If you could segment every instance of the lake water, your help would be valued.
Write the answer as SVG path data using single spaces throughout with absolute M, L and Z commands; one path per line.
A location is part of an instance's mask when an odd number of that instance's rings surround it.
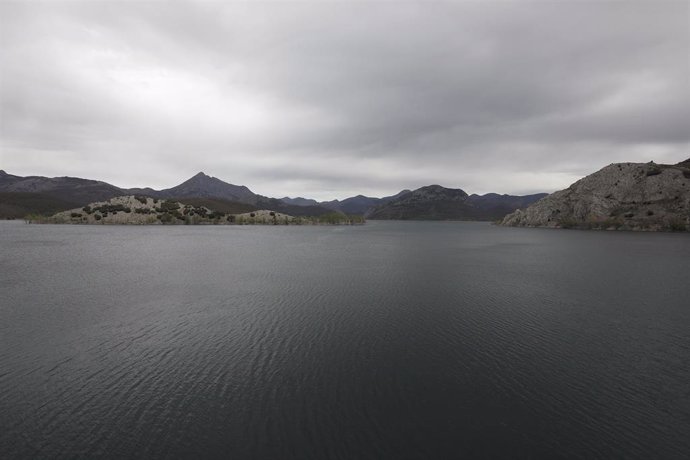
M 55 226 L 1 222 L 0 231 L 0 458 L 97 458 L 372 459 L 519 458 L 688 458 L 690 451 L 690 236 L 680 234 L 651 234 L 503 228 L 484 223 L 372 222 L 360 227 L 98 226 Z

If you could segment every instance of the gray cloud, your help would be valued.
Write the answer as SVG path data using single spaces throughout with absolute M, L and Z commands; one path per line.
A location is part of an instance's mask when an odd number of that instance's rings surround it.
M 270 196 L 299 195 L 328 199 L 360 193 L 384 195 L 434 182 L 476 192 L 526 193 L 559 189 L 582 176 L 614 161 L 676 162 L 687 157 L 690 144 L 690 44 L 687 2 L 541 2 L 375 3 L 42 3 L 0 3 L 0 167 L 16 174 L 73 175 L 102 179 L 122 186 L 172 186 L 199 170 Z

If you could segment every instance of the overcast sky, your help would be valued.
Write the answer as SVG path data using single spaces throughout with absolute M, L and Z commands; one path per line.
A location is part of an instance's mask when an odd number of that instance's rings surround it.
M 200 171 L 268 196 L 303 196 L 321 199 L 343 198 L 361 193 L 378 197 L 434 183 L 475 193 L 495 192 L 517 194 L 557 190 L 610 163 L 624 161 L 678 162 L 690 156 L 690 2 L 567 2 L 545 1 L 420 3 L 408 2 L 348 3 L 102 2 L 4 2 L 0 3 L 0 168 L 17 175 L 77 176 L 102 180 L 121 186 L 172 187 Z

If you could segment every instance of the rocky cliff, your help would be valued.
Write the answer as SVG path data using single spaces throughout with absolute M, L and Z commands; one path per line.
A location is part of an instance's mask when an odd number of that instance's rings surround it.
M 524 210 L 518 210 L 506 216 L 500 224 L 510 226 L 598 229 L 613 229 L 659 231 L 690 231 L 690 159 L 675 165 L 664 165 L 651 163 L 624 163 L 612 164 L 576 182 L 566 189 L 554 193 L 533 204 Z

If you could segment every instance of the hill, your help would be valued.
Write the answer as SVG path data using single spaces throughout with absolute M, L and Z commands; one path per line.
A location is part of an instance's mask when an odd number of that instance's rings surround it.
M 60 177 L 50 178 L 39 176 L 29 176 L 25 177 L 10 175 L 0 170 L 0 192 L 17 193 L 39 193 L 54 199 L 71 203 L 86 204 L 93 201 L 103 200 L 126 194 L 123 190 L 106 182 L 72 177 Z
M 305 206 L 320 205 L 317 201 L 313 199 L 309 199 L 301 197 L 291 198 L 286 196 L 280 199 L 283 202 L 289 205 Z
M 199 173 L 182 183 L 174 187 L 157 192 L 153 190 L 153 196 L 161 198 L 215 198 L 251 204 L 255 204 L 259 197 L 245 186 L 240 186 L 231 184 L 214 177 L 209 176 L 202 172 Z M 142 194 L 147 192 L 141 189 Z
M 410 192 L 410 190 L 404 190 L 395 195 L 380 198 L 370 197 L 359 195 L 341 200 L 336 200 L 320 203 L 320 205 L 333 210 L 347 214 L 366 215 L 376 207 L 396 199 L 405 194 Z
M 293 216 L 270 209 L 253 209 L 252 205 L 215 199 L 201 198 L 179 200 L 154 198 L 141 195 L 125 195 L 55 213 L 51 216 L 35 215 L 23 216 L 28 223 L 45 224 L 88 224 L 153 225 L 167 224 L 172 225 L 290 225 L 359 225 L 365 222 L 363 218 L 355 216 L 346 216 L 341 213 L 330 212 L 319 216 Z
M 390 201 L 371 210 L 367 215 L 368 219 L 395 220 L 496 220 L 522 206 L 527 206 L 545 195 L 543 194 L 524 196 L 518 196 L 491 194 L 483 195 L 469 195 L 461 189 L 452 189 L 443 187 L 439 185 L 430 185 L 405 193 Z
M 0 218 L 12 218 L 27 214 L 48 214 L 107 200 L 120 196 L 147 196 L 152 198 L 174 200 L 224 211 L 230 213 L 249 212 L 261 209 L 267 209 L 297 217 L 316 217 L 335 212 L 343 215 L 364 215 L 376 219 L 495 220 L 516 209 L 530 204 L 541 196 L 519 197 L 493 194 L 468 196 L 464 191 L 457 189 L 447 189 L 438 185 L 423 187 L 414 191 L 404 190 L 395 195 L 381 198 L 369 197 L 362 195 L 320 203 L 315 200 L 306 198 L 290 198 L 276 199 L 256 194 L 245 186 L 231 184 L 201 172 L 175 187 L 159 190 L 148 188 L 120 188 L 105 182 L 71 177 L 50 178 L 38 176 L 21 177 L 0 172 L 0 214 Z
M 566 189 L 553 193 L 522 211 L 518 210 L 504 218 L 500 224 L 510 226 L 597 229 L 610 229 L 664 231 L 690 231 L 690 159 L 675 165 L 661 165 L 653 163 L 624 163 L 612 164 L 576 182 Z
M 65 200 L 41 193 L 19 192 L 0 192 L 0 219 L 14 219 L 21 218 L 29 214 L 36 214 L 48 216 L 58 212 L 73 208 L 81 204 Z

